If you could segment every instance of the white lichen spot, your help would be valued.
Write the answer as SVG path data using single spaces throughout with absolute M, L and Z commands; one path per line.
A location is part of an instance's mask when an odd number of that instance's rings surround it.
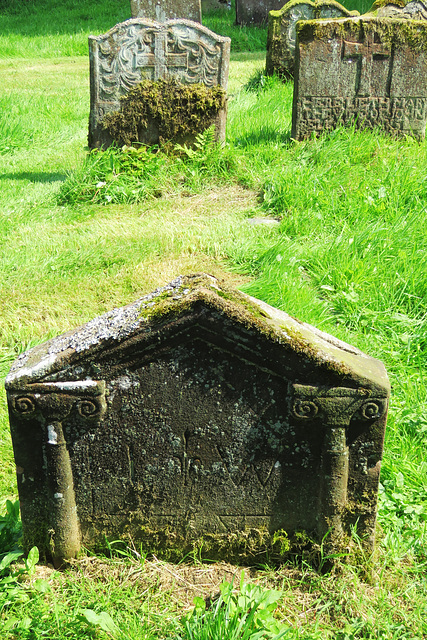
M 48 434 L 48 443 L 51 444 L 57 444 L 58 436 L 56 431 L 55 430 L 54 425 L 49 425 L 47 426 Z

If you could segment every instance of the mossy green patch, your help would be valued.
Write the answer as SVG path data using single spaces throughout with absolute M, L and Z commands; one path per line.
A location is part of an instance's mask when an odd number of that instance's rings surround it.
M 226 104 L 226 92 L 221 86 L 207 87 L 203 84 L 181 85 L 174 77 L 155 81 L 145 80 L 137 85 L 121 98 L 121 110 L 106 115 L 102 121 L 103 128 L 107 130 L 117 144 L 131 145 L 143 141 L 144 135 L 149 128 L 157 131 L 159 143 L 163 145 L 170 141 L 179 142 L 191 140 L 194 136 L 210 127 Z
M 121 537 L 125 546 L 131 539 L 133 544 L 138 543 L 140 550 L 150 556 L 154 556 L 165 561 L 174 562 L 180 562 L 185 558 L 197 558 L 198 560 L 227 561 L 242 565 L 252 565 L 267 562 L 275 564 L 280 564 L 284 562 L 293 554 L 300 552 L 301 537 L 288 536 L 287 532 L 283 529 L 270 533 L 266 529 L 254 528 L 224 533 L 206 533 L 199 535 L 179 533 L 169 528 L 158 529 L 150 526 L 141 525 L 135 530 L 135 523 L 131 523 Z M 304 549 L 310 543 L 311 550 L 314 543 L 308 535 L 304 534 Z M 106 543 L 98 542 L 98 550 L 105 550 Z
M 387 17 L 379 18 L 371 15 L 367 17 L 333 20 L 310 20 L 297 23 L 297 32 L 301 44 L 314 39 L 327 41 L 332 38 L 338 38 L 342 39 L 352 37 L 360 41 L 367 37 L 373 38 L 389 48 L 394 46 L 399 48 L 406 45 L 417 51 L 427 51 L 427 24 L 420 21 L 391 19 Z
M 401 8 L 405 7 L 407 3 L 406 0 L 376 0 L 373 4 L 371 10 L 370 8 L 369 14 L 373 13 L 379 9 L 380 8 L 385 7 L 391 5 Z

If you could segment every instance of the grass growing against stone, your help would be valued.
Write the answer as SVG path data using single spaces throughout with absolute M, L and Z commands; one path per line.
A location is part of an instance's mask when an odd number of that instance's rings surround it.
M 394 388 L 382 468 L 377 551 L 367 558 L 354 534 L 354 551 L 327 573 L 328 558 L 317 558 L 317 568 L 296 562 L 278 569 L 267 566 L 246 569 L 242 587 L 238 566 L 200 564 L 197 551 L 181 565 L 163 564 L 140 549 L 117 550 L 108 557 L 85 556 L 64 575 L 30 561 L 9 565 L 4 554 L 16 547 L 16 488 L 4 391 L 0 393 L 0 623 L 2 639 L 127 638 L 257 638 L 280 632 L 287 639 L 421 639 L 427 635 L 427 465 L 425 458 L 427 439 L 426 320 L 427 316 L 426 239 L 427 166 L 426 143 L 389 139 L 378 132 L 339 131 L 296 145 L 290 139 L 292 87 L 262 76 L 263 56 L 254 45 L 251 53 L 232 53 L 227 146 L 220 150 L 206 134 L 197 148 L 166 156 L 154 151 L 116 150 L 88 157 L 85 148 L 89 107 L 87 34 L 101 32 L 129 15 L 124 2 L 44 2 L 0 2 L 1 43 L 0 74 L 4 90 L 0 99 L 0 374 L 4 378 L 12 361 L 23 350 L 78 325 L 111 308 L 131 302 L 181 273 L 206 271 L 385 360 Z M 222 628 L 224 607 L 216 605 L 223 577 L 241 593 L 236 630 Z M 263 30 L 234 28 L 229 18 L 214 16 L 240 44 L 244 32 L 255 41 Z M 255 620 L 260 598 L 271 601 L 263 620 L 270 625 L 262 630 Z M 263 592 L 247 589 L 244 585 L 259 585 Z M 259 217 L 269 224 L 254 224 Z

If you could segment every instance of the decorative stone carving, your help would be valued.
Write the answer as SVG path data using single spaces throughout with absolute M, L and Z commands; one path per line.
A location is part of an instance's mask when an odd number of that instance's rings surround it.
M 17 393 L 11 392 L 8 397 L 11 426 L 18 424 L 22 426 L 14 434 L 14 442 L 19 451 L 17 455 L 17 473 L 18 487 L 21 503 L 21 514 L 23 521 L 27 523 L 26 534 L 38 548 L 47 549 L 55 564 L 59 566 L 65 558 L 73 557 L 80 550 L 80 533 L 76 508 L 73 475 L 68 447 L 78 435 L 98 424 L 106 410 L 104 381 L 82 381 L 23 384 Z M 43 491 L 39 494 L 33 493 L 43 475 Z
M 336 20 L 302 21 L 297 24 L 298 42 L 297 67 L 294 92 L 292 137 L 300 141 L 314 134 L 333 129 L 338 125 L 356 123 L 357 128 L 370 128 L 379 127 L 393 136 L 412 135 L 419 139 L 424 138 L 427 118 L 427 53 L 423 43 L 427 37 L 427 24 L 421 21 L 380 19 L 363 16 L 359 18 Z
M 105 539 L 123 537 L 165 557 L 177 559 L 197 546 L 207 557 L 246 562 L 268 557 L 279 561 L 296 532 L 305 531 L 312 540 L 326 539 L 331 551 L 347 545 L 350 528 L 357 522 L 359 536 L 372 546 L 375 524 L 378 481 L 389 389 L 383 364 L 346 344 L 262 302 L 231 289 L 213 277 L 201 274 L 181 277 L 132 304 L 105 314 L 84 326 L 37 347 L 20 356 L 7 377 L 6 384 L 26 547 L 35 544 L 58 565 L 76 553 L 82 543 L 89 548 L 101 546 Z
M 183 84 L 201 83 L 209 87 L 218 85 L 226 90 L 228 81 L 230 39 L 218 36 L 200 24 L 186 20 L 171 20 L 161 24 L 142 19 L 136 18 L 117 25 L 106 34 L 89 37 L 91 96 L 89 131 L 89 147 L 108 146 L 112 141 L 107 131 L 103 129 L 102 120 L 106 114 L 120 109 L 120 98 L 138 83 L 145 79 L 156 81 L 160 78 L 173 77 Z M 216 124 L 217 138 L 222 141 L 225 137 L 226 108 L 219 112 Z M 156 143 L 149 139 L 148 143 Z
M 185 19 L 201 23 L 201 0 L 131 0 L 131 14 L 132 18 L 143 18 L 160 22 L 164 22 L 173 19 Z
M 286 79 L 294 78 L 296 34 L 296 23 L 300 20 L 325 19 L 347 17 L 359 15 L 359 11 L 349 11 L 343 6 L 334 0 L 320 0 L 316 2 L 309 0 L 291 0 L 278 11 L 270 11 L 268 21 L 266 68 L 267 75 L 277 74 Z

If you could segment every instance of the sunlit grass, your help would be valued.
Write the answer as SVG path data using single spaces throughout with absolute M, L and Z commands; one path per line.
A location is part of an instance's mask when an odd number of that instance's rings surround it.
M 4 89 L 0 101 L 0 374 L 3 378 L 15 357 L 25 349 L 79 325 L 112 308 L 131 302 L 182 273 L 207 271 L 278 307 L 353 344 L 386 362 L 393 389 L 382 470 L 377 547 L 372 557 L 365 556 L 355 533 L 353 553 L 326 576 L 303 564 L 248 572 L 245 579 L 282 592 L 275 616 L 287 628 L 287 639 L 388 640 L 420 640 L 427 635 L 427 472 L 425 454 L 427 443 L 426 323 L 427 313 L 426 229 L 427 173 L 426 144 L 407 139 L 394 141 L 378 132 L 356 132 L 344 128 L 318 139 L 296 144 L 290 138 L 292 86 L 262 77 L 263 57 L 259 30 L 236 30 L 236 51 L 250 36 L 253 52 L 232 54 L 227 144 L 223 150 L 205 148 L 196 158 L 150 158 L 150 171 L 126 170 L 120 165 L 97 176 L 86 149 L 89 103 L 87 33 L 105 31 L 116 21 L 128 17 L 126 2 L 63 2 L 52 11 L 50 2 L 9 3 L 6 15 L 0 0 L 0 78 Z M 40 583 L 17 592 L 8 606 L 0 601 L 0 628 L 5 639 L 109 637 L 81 611 L 107 612 L 119 629 L 115 638 L 183 638 L 181 613 L 192 611 L 192 596 L 213 597 L 229 568 L 219 565 L 216 579 L 201 583 L 196 551 L 192 568 L 161 565 L 131 552 L 123 560 L 84 559 L 62 577 L 41 566 Z M 0 392 L 0 496 L 17 497 L 5 394 Z M 276 225 L 250 224 L 253 216 L 276 220 Z M 71 185 L 74 190 L 68 199 L 63 196 Z

